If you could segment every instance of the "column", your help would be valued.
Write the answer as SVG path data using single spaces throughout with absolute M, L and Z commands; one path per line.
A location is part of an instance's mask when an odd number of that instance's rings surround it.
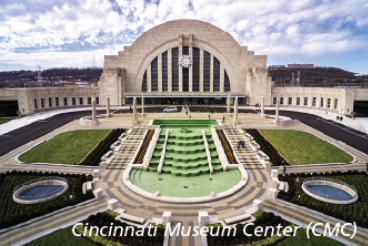
M 172 51 L 170 48 L 168 51 L 168 68 L 167 66 L 168 72 L 168 92 L 172 92 Z
M 144 116 L 144 96 L 142 93 L 142 99 L 141 97 L 142 103 L 141 101 L 142 109 L 142 119 Z
M 193 66 L 190 66 L 189 69 L 189 92 L 193 92 Z M 190 34 L 189 43 L 189 55 L 193 63 L 193 53 L 192 40 L 193 36 L 194 35 Z
M 230 113 L 231 111 L 230 106 L 230 102 L 231 98 L 230 95 L 228 95 L 227 100 L 227 111 L 226 109 L 227 113 Z
M 213 78 L 214 76 L 213 77 L 214 70 L 213 72 L 214 57 L 211 52 L 210 61 L 210 92 L 213 92 L 213 80 L 214 82 Z
M 98 125 L 97 113 L 96 106 L 96 100 L 94 97 L 92 100 L 92 125 Z
M 178 69 L 179 79 L 179 88 L 178 92 L 183 92 L 183 85 L 182 74 L 182 70 L 183 68 L 179 65 L 179 61 L 174 61 L 177 63 L 172 65 L 174 66 L 175 65 L 179 67 Z M 182 39 L 182 35 L 180 35 L 179 38 L 179 59 L 180 59 L 183 53 Z
M 133 124 L 137 124 L 138 123 L 137 116 L 137 99 L 135 96 L 133 99 Z
M 264 106 L 265 102 L 265 98 L 263 95 L 261 105 L 261 117 L 264 117 L 265 113 L 265 104 Z
M 106 113 L 107 117 L 110 117 L 110 97 L 107 97 L 107 104 Z
M 204 60 L 204 53 L 203 49 L 200 49 L 200 80 L 199 82 L 200 90 L 198 91 L 203 92 L 203 76 L 204 72 L 203 68 Z
M 235 97 L 234 108 L 234 113 L 233 124 L 236 125 L 238 124 L 238 97 Z
M 275 125 L 278 125 L 279 117 L 279 100 L 277 100 L 276 105 L 275 120 Z
M 162 92 L 162 55 L 161 53 L 158 57 L 158 68 L 157 66 L 158 72 L 157 70 L 158 74 L 158 92 Z

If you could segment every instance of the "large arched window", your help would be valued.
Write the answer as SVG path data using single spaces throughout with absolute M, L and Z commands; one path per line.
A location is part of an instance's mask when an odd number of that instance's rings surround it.
M 182 46 L 182 55 L 187 55 L 192 54 L 191 57 L 192 65 L 188 68 L 182 68 L 179 64 L 179 47 L 175 47 L 160 54 L 161 58 L 161 67 L 158 66 L 159 56 L 156 57 L 152 60 L 150 68 L 150 78 L 147 78 L 147 69 L 144 73 L 142 81 L 142 92 L 147 92 L 149 87 L 151 88 L 150 92 L 198 92 L 230 92 L 231 90 L 229 77 L 226 69 L 222 68 L 220 60 L 215 56 L 206 50 L 202 50 L 197 47 L 193 47 L 191 51 L 189 46 Z M 179 79 L 179 69 L 181 71 L 181 75 Z M 150 81 L 150 86 L 147 86 L 148 81 Z M 222 73 L 223 78 L 220 77 Z M 180 83 L 181 89 L 179 86 Z

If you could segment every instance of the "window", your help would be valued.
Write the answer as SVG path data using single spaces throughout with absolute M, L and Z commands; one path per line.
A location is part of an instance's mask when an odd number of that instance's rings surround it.
M 44 108 L 45 107 L 44 102 L 44 98 L 41 98 L 41 108 Z
M 96 104 L 99 104 L 99 97 L 96 97 Z
M 64 97 L 63 101 L 64 99 L 64 106 L 67 106 L 68 104 L 68 102 L 67 97 Z
M 219 92 L 220 90 L 220 64 L 219 60 L 215 57 L 214 56 L 213 71 L 213 91 L 215 92 Z
M 76 98 L 74 97 L 72 97 L 72 105 L 75 106 L 76 104 Z
M 209 92 L 210 90 L 210 79 L 211 61 L 211 56 L 209 52 L 204 51 L 204 56 L 203 73 L 204 77 L 203 82 L 203 91 L 205 92 Z
M 142 87 L 142 92 L 147 92 L 147 72 L 146 70 L 143 76 Z
M 179 90 L 178 79 L 179 74 L 178 71 L 179 66 L 178 62 L 179 58 L 179 51 L 178 47 L 172 49 L 172 60 L 171 58 L 172 66 L 172 91 L 175 92 Z
M 316 106 L 316 97 L 313 97 L 312 104 L 312 106 Z
M 308 106 L 308 97 L 304 97 L 304 106 Z
M 92 98 L 90 97 L 88 97 L 88 105 L 91 105 L 91 102 Z
M 158 59 L 157 57 L 152 61 L 151 66 L 151 91 L 153 92 L 157 92 L 158 90 Z
M 230 92 L 231 88 L 230 85 L 230 81 L 227 73 L 225 69 L 224 77 L 225 76 L 224 80 L 225 92 Z
M 337 109 L 338 105 L 338 99 L 335 99 L 334 102 L 334 108 Z
M 84 104 L 83 99 L 83 97 L 80 97 L 79 100 L 79 104 L 82 105 Z
M 58 108 L 59 104 L 59 97 L 56 97 L 55 100 L 55 106 L 57 106 Z
M 289 97 L 288 100 L 288 105 L 292 105 L 292 97 Z
M 327 101 L 327 107 L 330 108 L 331 104 L 331 98 L 328 98 Z
M 38 108 L 38 104 L 37 99 L 34 99 L 34 108 L 37 109 Z
M 284 104 L 284 98 L 282 97 L 280 97 L 280 104 Z
M 300 97 L 297 97 L 297 101 L 296 104 L 299 105 L 300 105 Z
M 273 104 L 276 104 L 277 102 L 277 97 L 273 97 Z
M 200 81 L 200 49 L 196 48 L 193 48 L 193 56 L 192 73 L 193 77 L 192 80 L 193 88 L 193 92 L 199 92 L 200 86 L 199 87 Z
M 325 106 L 324 105 L 324 102 L 323 97 L 321 97 L 320 106 L 321 107 Z
M 168 58 L 167 51 L 162 54 L 162 90 L 163 92 L 167 92 L 168 90 Z
M 52 99 L 53 98 L 49 97 L 49 107 L 52 107 Z

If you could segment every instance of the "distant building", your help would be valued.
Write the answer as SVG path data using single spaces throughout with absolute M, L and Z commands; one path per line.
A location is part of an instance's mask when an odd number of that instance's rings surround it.
M 368 74 L 363 74 L 357 73 L 353 75 L 356 77 L 367 77 L 368 75 Z
M 288 66 L 286 67 L 291 68 L 314 68 L 314 64 L 307 64 L 309 63 L 303 64 L 298 64 L 292 63 L 294 64 L 288 64 Z
M 270 65 L 269 68 L 270 71 L 275 70 L 284 69 L 285 67 L 285 65 Z

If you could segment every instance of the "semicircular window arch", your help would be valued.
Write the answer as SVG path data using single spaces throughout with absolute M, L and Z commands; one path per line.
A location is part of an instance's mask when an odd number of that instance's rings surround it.
M 150 65 L 144 72 L 142 80 L 142 92 L 202 92 L 230 92 L 231 90 L 230 80 L 226 68 L 221 72 L 222 67 L 219 59 L 210 53 L 197 47 L 192 47 L 192 55 L 190 55 L 189 46 L 183 46 L 182 51 L 182 55 L 187 55 L 190 59 L 191 74 L 189 68 L 182 68 L 179 63 L 179 47 L 174 47 L 162 53 L 151 61 Z M 223 81 L 223 88 L 221 91 L 221 81 Z

